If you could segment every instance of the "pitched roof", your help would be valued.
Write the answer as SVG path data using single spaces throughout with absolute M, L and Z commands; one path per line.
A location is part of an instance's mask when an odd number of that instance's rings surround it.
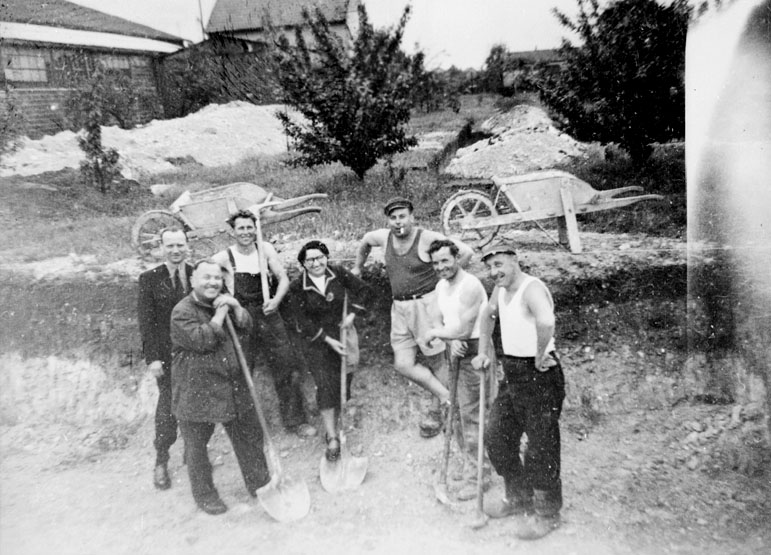
M 250 30 L 255 30 L 263 28 L 263 15 L 267 12 L 273 25 L 278 27 L 291 26 L 303 25 L 302 10 L 305 6 L 310 12 L 317 6 L 321 8 L 322 12 L 330 23 L 345 22 L 348 9 L 349 0 L 218 0 L 212 12 L 206 29 L 208 33 Z
M 532 63 L 545 62 L 553 62 L 561 60 L 561 55 L 559 49 L 544 49 L 540 50 L 523 51 L 507 53 L 508 58 L 514 60 L 521 60 Z
M 183 42 L 182 38 L 115 16 L 69 2 L 65 0 L 0 0 L 0 21 L 15 23 L 30 24 L 78 30 L 98 32 L 145 38 L 179 44 Z

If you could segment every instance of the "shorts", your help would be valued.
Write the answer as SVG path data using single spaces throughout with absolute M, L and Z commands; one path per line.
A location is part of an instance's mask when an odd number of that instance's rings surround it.
M 394 351 L 408 349 L 418 346 L 417 339 L 424 335 L 430 329 L 434 327 L 440 327 L 442 320 L 436 300 L 436 294 L 432 291 L 418 299 L 401 301 L 393 300 L 391 310 L 391 322 L 390 343 Z M 424 356 L 432 356 L 441 353 L 445 350 L 445 343 L 438 339 L 433 341 L 428 349 L 421 347 L 420 349 Z

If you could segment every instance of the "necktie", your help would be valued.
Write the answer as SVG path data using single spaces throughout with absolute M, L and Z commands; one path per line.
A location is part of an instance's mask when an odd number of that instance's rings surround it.
M 179 268 L 176 268 L 172 279 L 175 291 L 178 296 L 184 296 L 184 289 L 180 275 Z

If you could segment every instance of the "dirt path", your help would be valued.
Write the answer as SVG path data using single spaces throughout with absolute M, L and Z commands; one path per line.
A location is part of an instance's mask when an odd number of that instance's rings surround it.
M 636 410 L 597 418 L 595 424 L 579 410 L 569 409 L 563 415 L 563 477 L 565 492 L 564 524 L 558 531 L 537 543 L 524 543 L 513 538 L 508 521 L 493 521 L 483 530 L 473 531 L 465 525 L 473 515 L 474 502 L 465 502 L 454 512 L 435 502 L 432 487 L 441 449 L 442 439 L 420 440 L 416 427 L 425 398 L 385 365 L 365 369 L 355 383 L 353 405 L 358 426 L 350 437 L 352 446 L 360 445 L 371 460 L 366 482 L 354 492 L 332 496 L 320 487 L 317 464 L 324 451 L 319 440 L 301 440 L 280 432 L 275 435 L 288 474 L 308 482 L 313 503 L 308 517 L 291 525 L 275 523 L 245 491 L 227 437 L 218 429 L 210 446 L 217 486 L 230 511 L 214 518 L 194 508 L 179 443 L 171 451 L 172 490 L 158 493 L 151 484 L 152 424 L 148 419 L 124 447 L 77 461 L 60 456 L 68 450 L 66 433 L 46 442 L 35 441 L 35 431 L 50 439 L 49 430 L 30 430 L 27 443 L 2 441 L 0 516 L 0 554 L 75 554 L 234 553 L 426 553 L 463 554 L 516 552 L 538 554 L 766 554 L 771 546 L 771 499 L 768 485 L 728 471 L 712 476 L 681 463 L 681 444 L 688 431 L 681 423 L 704 420 L 731 409 L 688 405 L 666 410 Z M 497 476 L 489 496 L 500 496 L 502 484 Z M 742 498 L 735 492 L 754 492 L 754 496 Z

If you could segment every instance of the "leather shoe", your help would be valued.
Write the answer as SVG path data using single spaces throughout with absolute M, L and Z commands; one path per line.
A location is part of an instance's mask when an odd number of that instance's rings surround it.
M 483 508 L 484 513 L 493 518 L 503 518 L 511 516 L 524 516 L 532 510 L 532 502 L 527 502 L 514 498 L 503 497 L 497 500 L 488 502 L 485 500 Z
M 201 502 L 198 504 L 199 508 L 208 514 L 213 515 L 217 515 L 225 513 L 228 509 L 222 500 L 218 497 Z
M 515 523 L 514 532 L 517 538 L 524 540 L 537 540 L 552 532 L 560 526 L 560 519 L 558 514 L 554 515 L 548 515 L 530 514 Z
M 329 437 L 331 436 L 326 435 L 326 440 L 327 446 L 325 454 L 326 459 L 330 462 L 334 462 L 338 460 L 341 454 L 341 444 L 339 438 L 336 436 Z
M 429 411 L 424 420 L 420 422 L 419 427 L 421 437 L 428 439 L 437 436 L 443 429 L 446 416 L 446 410 L 443 406 L 443 410 L 433 410 Z
M 155 466 L 154 471 L 154 485 L 156 489 L 163 490 L 168 490 L 171 486 L 171 481 L 168 472 L 167 466 L 164 464 L 160 464 Z

